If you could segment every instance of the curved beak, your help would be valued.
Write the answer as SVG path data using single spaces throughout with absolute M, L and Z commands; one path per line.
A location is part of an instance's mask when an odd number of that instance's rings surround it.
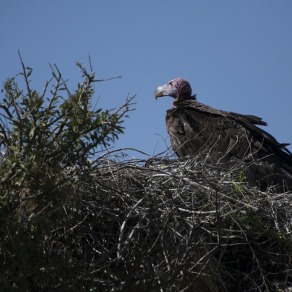
M 176 87 L 175 89 L 172 85 L 166 84 L 161 86 L 160 87 L 159 85 L 155 91 L 155 97 L 156 99 L 160 97 L 166 96 L 170 96 L 175 97 L 177 93 Z

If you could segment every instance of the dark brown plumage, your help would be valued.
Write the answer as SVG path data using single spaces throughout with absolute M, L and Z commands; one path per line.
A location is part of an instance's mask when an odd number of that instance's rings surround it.
M 158 87 L 155 93 L 156 98 L 164 96 L 171 96 L 176 99 L 173 104 L 173 108 L 168 110 L 166 116 L 166 125 L 171 141 L 173 149 L 178 156 L 182 158 L 188 156 L 198 155 L 207 163 L 218 165 L 229 168 L 235 168 L 240 165 L 245 167 L 245 174 L 249 182 L 254 185 L 258 185 L 264 189 L 270 185 L 277 185 L 283 190 L 292 189 L 292 154 L 285 146 L 290 144 L 281 144 L 271 135 L 256 125 L 267 125 L 261 118 L 251 115 L 246 115 L 218 110 L 203 104 L 196 101 L 196 96 L 193 96 L 190 84 L 185 79 L 178 78 Z

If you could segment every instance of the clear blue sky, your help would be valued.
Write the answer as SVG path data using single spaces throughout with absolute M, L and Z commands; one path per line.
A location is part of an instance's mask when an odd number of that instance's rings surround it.
M 265 128 L 281 142 L 292 142 L 292 0 L 193 0 L 169 1 L 155 0 L 140 1 L 134 0 L 112 1 L 108 0 L 62 1 L 2 0 L 0 7 L 0 34 L 1 38 L 0 71 L 0 79 L 1 83 L 21 70 L 17 52 L 19 48 L 26 65 L 34 68 L 33 85 L 41 91 L 45 82 L 50 76 L 49 63 L 57 64 L 72 88 L 82 77 L 75 64 L 76 60 L 87 65 L 89 53 L 98 79 L 122 75 L 121 79 L 96 84 L 96 98 L 100 97 L 100 106 L 108 108 L 119 107 L 128 95 L 136 95 L 136 109 L 125 124 L 126 130 L 115 145 L 116 148 L 131 147 L 153 154 L 166 149 L 165 140 L 167 136 L 164 119 L 166 110 L 172 106 L 172 99 L 167 97 L 156 101 L 152 95 L 157 86 L 177 77 L 182 77 L 190 81 L 199 101 L 219 109 L 260 116 L 270 125 Z

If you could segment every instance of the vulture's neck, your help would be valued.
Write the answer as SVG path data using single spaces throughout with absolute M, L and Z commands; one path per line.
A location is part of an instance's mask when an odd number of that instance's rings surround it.
M 180 103 L 181 103 L 187 100 L 194 100 L 195 102 L 196 98 L 196 95 L 192 95 L 194 96 L 184 96 L 180 97 L 173 102 L 173 107 L 176 108 L 179 104 Z

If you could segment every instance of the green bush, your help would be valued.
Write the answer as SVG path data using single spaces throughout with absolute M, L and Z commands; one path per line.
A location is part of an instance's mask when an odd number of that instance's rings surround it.
M 70 265 L 70 256 L 66 255 L 59 259 L 59 265 L 53 264 L 44 250 L 48 250 L 47 242 L 50 234 L 54 229 L 59 228 L 68 210 L 76 210 L 80 200 L 80 182 L 87 180 L 90 176 L 91 166 L 91 160 L 96 158 L 98 154 L 107 149 L 117 139 L 119 134 L 123 133 L 123 122 L 130 110 L 132 98 L 128 98 L 121 107 L 113 111 L 96 108 L 91 104 L 94 96 L 94 84 L 100 80 L 95 80 L 95 72 L 88 72 L 85 67 L 77 63 L 82 73 L 82 80 L 72 94 L 57 67 L 52 65 L 52 78 L 46 82 L 43 92 L 39 92 L 31 87 L 32 68 L 26 67 L 21 58 L 22 72 L 14 77 L 7 80 L 3 85 L 0 109 L 0 143 L 1 147 L 0 168 L 0 210 L 1 228 L 0 259 L 2 268 L 1 277 L 1 284 L 4 289 L 21 288 L 22 291 L 30 290 L 34 287 L 42 288 L 49 287 L 55 277 L 60 278 Z M 24 84 L 24 88 L 19 87 L 19 79 Z

